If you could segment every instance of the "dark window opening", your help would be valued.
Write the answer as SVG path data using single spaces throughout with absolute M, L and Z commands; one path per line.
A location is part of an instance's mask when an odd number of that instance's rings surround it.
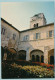
M 26 55 L 19 55 L 19 60 L 26 60 Z
M 54 56 L 50 56 L 50 64 L 54 64 Z
M 33 25 L 35 26 L 33 27 L 38 27 L 38 23 Z
M 41 56 L 41 62 L 44 63 L 44 56 Z
M 36 56 L 36 61 L 39 62 L 40 62 L 39 56 L 37 54 Z
M 35 61 L 35 57 L 36 56 L 32 55 L 32 61 Z

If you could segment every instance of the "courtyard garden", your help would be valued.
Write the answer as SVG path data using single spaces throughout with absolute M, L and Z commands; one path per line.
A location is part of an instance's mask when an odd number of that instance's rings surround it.
M 2 78 L 5 79 L 19 78 L 54 78 L 54 66 L 53 65 L 49 65 L 42 63 L 34 62 L 20 61 L 13 61 L 15 62 L 9 61 L 5 61 L 3 62 L 2 63 Z M 25 63 L 26 63 L 26 64 L 25 65 Z

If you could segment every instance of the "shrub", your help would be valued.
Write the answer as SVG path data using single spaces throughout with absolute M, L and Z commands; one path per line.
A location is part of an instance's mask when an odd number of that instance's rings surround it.
M 52 77 L 53 78 L 54 77 L 54 73 L 53 70 L 48 69 L 41 66 L 36 65 L 38 66 L 35 65 L 34 67 L 33 65 L 29 66 L 28 65 L 24 66 L 16 64 L 15 62 L 11 64 L 6 63 L 8 62 L 3 62 L 2 65 L 2 78 L 5 79 L 18 78 L 48 78 Z

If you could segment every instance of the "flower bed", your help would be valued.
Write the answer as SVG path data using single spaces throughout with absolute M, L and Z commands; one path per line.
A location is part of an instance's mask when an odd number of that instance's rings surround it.
M 37 78 L 43 78 L 50 77 L 48 78 L 52 77 L 53 79 L 54 74 L 53 70 L 48 69 L 40 66 L 24 66 L 18 65 L 14 63 L 15 64 L 11 64 L 12 67 L 21 69 L 25 71 L 26 71 L 27 75 L 28 73 L 27 77 L 31 77 L 32 79 L 32 77 Z M 33 76 L 30 76 L 31 75 Z
M 38 62 L 32 62 L 24 60 L 18 60 L 10 61 L 12 60 L 7 60 L 3 62 L 10 64 L 11 64 L 15 62 L 16 64 L 24 66 L 27 65 L 31 65 L 29 66 L 34 65 L 32 66 L 37 65 L 42 66 L 47 68 L 50 69 L 54 69 L 54 65 L 47 64 Z
M 34 66 L 31 65 L 30 67 L 29 65 L 25 66 L 19 65 L 15 63 L 10 64 L 6 63 L 2 63 L 2 78 L 5 79 L 18 78 L 53 78 L 54 77 L 54 73 L 53 70 L 48 69 L 41 66 L 36 65 Z

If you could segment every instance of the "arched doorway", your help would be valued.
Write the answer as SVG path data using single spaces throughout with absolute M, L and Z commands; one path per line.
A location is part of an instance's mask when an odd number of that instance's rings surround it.
M 44 63 L 44 57 L 45 56 L 41 55 L 41 62 Z
M 50 49 L 52 50 L 48 51 L 48 63 L 50 64 L 54 64 L 54 49 Z
M 19 51 L 18 52 L 18 59 L 21 60 L 26 60 L 26 51 L 25 50 L 21 50 Z
M 40 62 L 40 60 L 39 55 L 36 55 L 36 61 L 39 62 Z
M 32 61 L 35 61 L 35 57 L 36 56 L 32 55 Z
M 35 56 L 35 60 L 36 62 L 40 62 L 41 55 L 44 55 L 43 51 L 36 49 L 37 50 L 32 50 L 30 53 L 31 60 L 34 61 L 34 59 L 32 59 L 33 55 L 32 57 L 33 54 Z

